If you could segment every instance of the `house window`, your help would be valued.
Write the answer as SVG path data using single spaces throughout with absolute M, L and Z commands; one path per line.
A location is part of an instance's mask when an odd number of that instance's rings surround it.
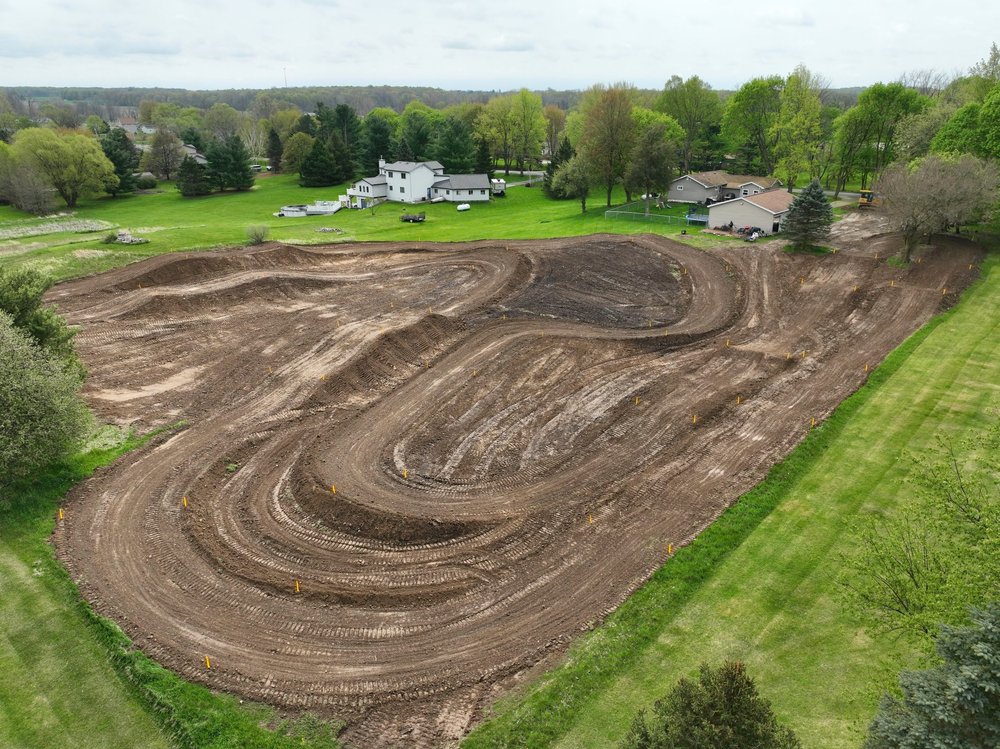
M 390 171 L 388 172 L 387 173 L 387 177 L 391 178 L 393 177 L 393 173 Z
M 749 195 L 749 190 L 745 188 L 741 191 L 742 196 L 746 196 Z
M 481 195 L 485 195 L 486 194 L 486 190 L 485 189 L 481 189 L 480 192 Z
M 676 188 L 677 191 L 683 191 L 684 188 L 683 185 L 677 185 Z
M 405 174 L 407 173 L 401 173 L 400 177 L 401 179 L 405 179 L 407 175 Z
M 759 194 L 760 191 L 758 190 L 753 190 L 753 194 Z
M 400 192 L 401 194 L 405 193 L 405 187 L 403 186 L 400 187 Z
M 449 195 L 451 194 L 451 192 L 449 188 L 447 191 L 446 189 L 446 194 Z
M 388 189 L 390 190 L 388 191 L 393 191 L 393 186 L 391 185 L 389 185 Z

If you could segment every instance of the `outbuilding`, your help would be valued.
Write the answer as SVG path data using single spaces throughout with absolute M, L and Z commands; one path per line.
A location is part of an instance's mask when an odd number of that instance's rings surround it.
M 768 233 L 780 232 L 781 223 L 795 197 L 785 190 L 771 190 L 769 191 L 716 203 L 709 206 L 709 227 L 727 226 L 731 223 L 735 227 L 760 227 Z

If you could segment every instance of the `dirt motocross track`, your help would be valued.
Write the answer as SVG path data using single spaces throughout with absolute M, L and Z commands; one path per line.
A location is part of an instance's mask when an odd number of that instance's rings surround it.
M 533 242 L 348 245 L 303 249 L 282 246 L 159 257 L 97 277 L 60 285 L 49 297 L 82 331 L 77 340 L 90 374 L 87 397 L 103 418 L 144 428 L 185 418 L 189 426 L 119 461 L 76 490 L 56 534 L 58 550 L 88 599 L 123 626 L 142 650 L 189 679 L 294 711 L 304 709 L 348 720 L 345 740 L 353 746 L 438 746 L 461 737 L 496 696 L 614 608 L 667 559 L 667 547 L 686 543 L 751 486 L 868 376 L 864 373 L 967 284 L 981 256 L 972 244 L 944 239 L 907 270 L 886 265 L 892 239 L 866 240 L 860 218 L 845 223 L 836 255 L 787 255 L 780 243 L 727 243 L 707 252 L 657 237 L 596 236 Z

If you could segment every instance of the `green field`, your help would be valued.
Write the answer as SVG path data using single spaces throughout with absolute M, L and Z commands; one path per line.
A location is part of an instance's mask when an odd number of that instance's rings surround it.
M 916 662 L 910 643 L 869 637 L 840 602 L 837 579 L 852 548 L 851 520 L 875 508 L 892 511 L 912 463 L 909 454 L 924 455 L 938 435 L 955 436 L 983 425 L 1000 386 L 997 303 L 1000 272 L 995 255 L 984 267 L 984 278 L 957 309 L 935 320 L 898 349 L 863 387 L 759 486 L 662 569 L 604 625 L 573 648 L 564 665 L 498 707 L 498 716 L 467 739 L 467 746 L 612 746 L 636 712 L 662 694 L 682 675 L 693 674 L 699 662 L 735 657 L 746 660 L 762 691 L 809 747 L 857 746 L 883 687 L 892 683 L 899 668 Z M 114 456 L 114 451 L 81 456 L 0 505 L 0 747 L 196 746 L 231 747 L 272 745 L 258 725 L 274 722 L 271 713 L 248 710 L 171 676 L 131 650 L 116 629 L 89 613 L 46 543 L 59 499 L 71 484 Z M 185 201 L 168 184 L 160 194 L 83 201 L 73 218 L 99 220 L 149 238 L 151 243 L 128 248 L 100 243 L 103 233 L 54 233 L 0 241 L 0 266 L 29 264 L 64 278 L 96 272 L 159 253 L 243 243 L 248 225 L 268 224 L 273 239 L 306 243 L 346 240 L 453 240 L 569 236 L 604 231 L 676 234 L 687 227 L 603 219 L 604 203 L 595 193 L 586 215 L 575 201 L 549 202 L 538 188 L 511 188 L 507 197 L 459 214 L 451 204 L 428 205 L 426 224 L 402 224 L 397 217 L 409 209 L 388 203 L 375 211 L 345 211 L 332 217 L 280 219 L 271 216 L 281 205 L 335 198 L 344 188 L 304 190 L 288 176 L 263 177 L 254 191 Z M 0 232 L 40 222 L 0 206 Z M 302 737 L 295 746 L 329 746 L 329 740 Z M 690 228 L 685 242 L 704 241 Z M 343 233 L 317 232 L 320 227 L 338 227 Z M 292 745 L 293 740 L 276 739 L 274 746 Z
M 546 198 L 540 187 L 517 187 L 508 189 L 507 197 L 473 205 L 469 212 L 458 213 L 453 204 L 444 203 L 407 206 L 391 203 L 381 205 L 375 210 L 344 210 L 330 217 L 278 218 L 271 215 L 284 205 L 335 199 L 346 192 L 346 185 L 329 188 L 300 188 L 292 174 L 261 177 L 255 189 L 242 193 L 228 193 L 190 199 L 181 197 L 171 184 L 163 183 L 156 194 L 81 201 L 73 219 L 99 221 L 149 239 L 149 244 L 127 246 L 102 244 L 101 239 L 110 229 L 81 233 L 59 233 L 4 240 L 2 232 L 43 222 L 8 207 L 0 207 L 0 265 L 30 264 L 61 279 L 97 272 L 165 252 L 244 244 L 249 225 L 269 226 L 271 239 L 302 244 L 355 240 L 374 241 L 424 240 L 441 241 L 538 238 L 581 235 L 599 232 L 637 233 L 646 232 L 675 236 L 688 227 L 604 219 L 604 204 L 595 191 L 584 215 L 578 201 L 553 201 Z M 400 214 L 426 211 L 426 223 L 414 224 L 400 222 Z M 690 228 L 689 239 L 697 242 L 697 230 Z M 615 194 L 615 202 L 624 202 L 624 192 Z M 335 228 L 341 232 L 319 232 L 319 228 Z

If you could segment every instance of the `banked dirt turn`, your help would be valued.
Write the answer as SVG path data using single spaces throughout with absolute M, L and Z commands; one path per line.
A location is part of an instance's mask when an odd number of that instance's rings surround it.
M 274 705 L 348 720 L 346 740 L 356 746 L 438 746 L 460 738 L 504 689 L 608 613 L 684 544 L 755 483 L 867 376 L 885 355 L 965 286 L 980 256 L 971 244 L 948 240 L 906 270 L 886 265 L 891 239 L 852 239 L 835 254 L 792 256 L 776 244 L 729 243 L 707 252 L 661 238 L 602 235 L 552 241 L 353 245 L 304 249 L 284 246 L 160 257 L 56 288 L 49 296 L 81 331 L 77 343 L 91 373 L 86 396 L 103 418 L 144 429 L 184 419 L 187 426 L 118 461 L 74 492 L 56 536 L 58 551 L 94 607 L 119 622 L 144 652 L 190 679 Z

